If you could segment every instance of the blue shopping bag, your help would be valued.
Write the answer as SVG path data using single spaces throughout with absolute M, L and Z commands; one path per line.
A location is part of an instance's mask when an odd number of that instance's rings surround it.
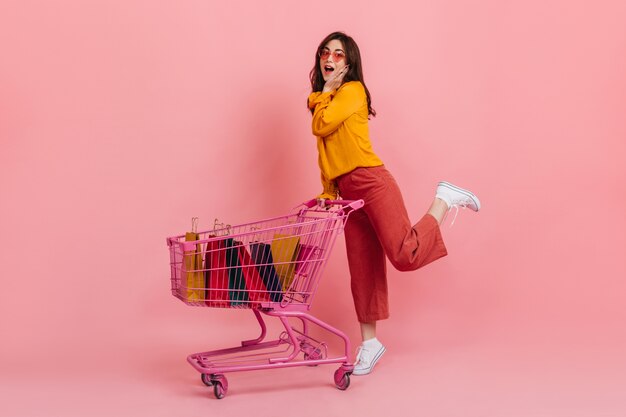
M 274 267 L 273 262 L 271 247 L 269 244 L 261 243 L 251 243 L 250 246 L 251 257 L 258 270 L 261 277 L 270 296 L 270 300 L 274 302 L 280 302 L 282 298 L 282 288 L 279 277 Z

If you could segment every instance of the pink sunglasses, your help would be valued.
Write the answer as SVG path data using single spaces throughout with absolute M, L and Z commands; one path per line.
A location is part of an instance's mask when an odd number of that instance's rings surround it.
M 318 52 L 318 56 L 323 60 L 329 59 L 327 58 L 332 55 L 332 59 L 334 62 L 338 62 L 345 58 L 345 54 L 342 50 L 338 50 L 331 52 L 328 48 L 324 48 Z

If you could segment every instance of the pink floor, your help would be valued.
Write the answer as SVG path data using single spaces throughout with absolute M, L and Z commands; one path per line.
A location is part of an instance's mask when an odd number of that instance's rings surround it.
M 308 416 L 321 415 L 339 416 L 344 415 L 376 416 L 393 415 L 458 416 L 590 416 L 625 416 L 626 410 L 623 389 L 626 384 L 626 363 L 623 346 L 610 350 L 604 345 L 599 351 L 592 340 L 580 341 L 578 345 L 539 342 L 525 343 L 512 336 L 473 338 L 469 340 L 434 333 L 401 343 L 395 340 L 374 373 L 365 377 L 353 377 L 349 389 L 341 392 L 333 386 L 332 377 L 335 366 L 324 366 L 229 374 L 229 393 L 223 400 L 216 400 L 211 391 L 200 382 L 199 375 L 184 361 L 187 354 L 207 348 L 222 347 L 218 340 L 212 345 L 185 346 L 180 340 L 200 328 L 165 325 L 129 338 L 133 343 L 127 346 L 115 345 L 80 354 L 71 359 L 58 352 L 51 359 L 43 348 L 27 362 L 11 364 L 0 376 L 3 416 L 105 416 L 120 415 L 143 416 L 240 416 L 244 415 L 269 416 L 284 414 Z M 223 337 L 229 341 L 235 341 L 235 335 L 226 333 Z M 210 340 L 210 334 L 197 338 L 203 342 Z

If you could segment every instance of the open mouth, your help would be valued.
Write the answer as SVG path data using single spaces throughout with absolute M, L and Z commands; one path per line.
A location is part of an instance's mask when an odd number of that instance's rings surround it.
M 331 73 L 335 70 L 334 69 L 331 65 L 325 65 L 324 68 L 324 73 L 327 74 Z

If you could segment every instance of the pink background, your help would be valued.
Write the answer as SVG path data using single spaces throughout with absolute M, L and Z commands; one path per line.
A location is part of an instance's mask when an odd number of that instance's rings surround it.
M 2 282 L 0 290 L 0 414 L 8 416 L 205 415 L 380 415 L 396 408 L 399 416 L 412 409 L 429 416 L 624 416 L 626 405 L 620 394 L 626 384 L 625 290 L 626 204 L 626 3 L 618 0 L 437 1 L 304 3 L 284 0 L 215 2 L 211 1 L 63 0 L 52 2 L 24 0 L 0 3 L 0 215 Z M 354 380 L 345 393 L 332 387 L 333 366 L 231 374 L 229 396 L 217 402 L 184 360 L 188 353 L 231 345 L 258 332 L 250 312 L 186 307 L 170 295 L 166 236 L 183 233 L 196 215 L 207 228 L 215 217 L 233 224 L 279 215 L 319 192 L 315 144 L 305 103 L 309 90 L 307 77 L 318 41 L 337 28 L 353 35 L 361 47 L 366 79 L 379 115 L 370 123 L 374 146 L 403 189 L 407 206 L 415 220 L 427 209 L 437 181 L 444 179 L 472 188 L 484 201 L 482 213 L 461 212 L 453 229 L 443 228 L 451 256 L 415 273 L 390 272 L 392 318 L 380 325 L 380 337 L 389 350 L 373 375 Z M 343 240 L 333 252 L 312 313 L 347 332 L 356 345 L 359 331 L 350 296 Z

